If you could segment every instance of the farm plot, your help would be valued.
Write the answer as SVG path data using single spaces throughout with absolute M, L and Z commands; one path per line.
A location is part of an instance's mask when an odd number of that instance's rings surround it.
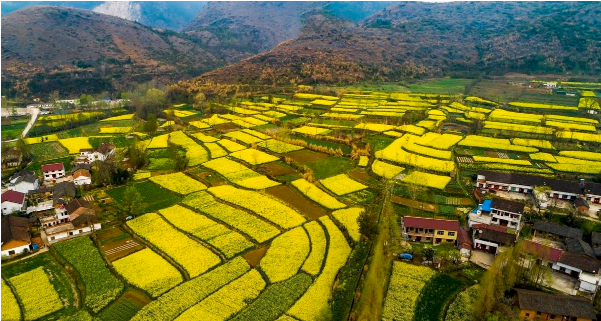
M 310 252 L 310 242 L 305 230 L 301 227 L 297 227 L 282 234 L 274 239 L 266 254 L 260 262 L 259 267 L 267 276 L 270 282 L 274 283 L 286 280 L 297 274 Z
M 209 154 L 207 150 L 185 134 L 180 131 L 172 132 L 169 137 L 169 142 L 181 146 L 186 150 L 186 154 L 189 160 L 189 166 L 195 166 L 200 164 L 209 160 Z
M 318 274 L 321 270 L 325 256 L 327 244 L 325 233 L 323 229 L 320 224 L 316 221 L 312 221 L 304 225 L 305 230 L 306 230 L 310 240 L 311 244 L 311 250 L 309 254 L 302 267 L 302 270 L 314 276 Z
M 601 153 L 592 152 L 580 151 L 561 151 L 560 150 L 559 155 L 569 157 L 586 160 L 595 161 L 601 161 Z
M 343 203 L 339 202 L 337 199 L 323 191 L 313 184 L 306 180 L 301 178 L 292 182 L 292 185 L 298 189 L 299 191 L 310 199 L 323 206 L 329 209 L 339 209 L 347 206 Z
M 226 257 L 230 258 L 241 252 L 253 247 L 253 243 L 249 242 L 245 237 L 238 233 L 231 230 L 225 226 L 214 221 L 204 216 L 179 205 L 176 205 L 159 211 L 164 218 L 176 227 L 184 231 L 213 246 L 225 254 Z
M 233 152 L 245 149 L 247 148 L 246 146 L 242 145 L 227 139 L 222 139 L 217 142 L 217 143 L 226 149 L 230 152 Z
M 183 195 L 203 190 L 207 188 L 205 185 L 181 172 L 177 172 L 175 173 L 151 177 L 150 181 L 159 185 L 164 188 Z
M 269 139 L 261 142 L 256 145 L 258 146 L 267 149 L 275 153 L 282 154 L 303 149 L 303 148 L 304 147 L 291 144 L 273 139 Z
M 129 114 L 126 114 L 118 116 L 111 117 L 100 120 L 102 122 L 118 121 L 125 120 L 129 120 L 133 119 L 134 115 L 133 113 Z
M 437 321 L 442 319 L 445 307 L 450 299 L 459 291 L 464 287 L 465 283 L 459 279 L 446 274 L 438 274 L 431 279 L 422 290 L 420 295 L 416 303 L 415 314 L 415 320 Z
M 279 230 L 275 227 L 251 214 L 226 204 L 217 201 L 208 193 L 204 191 L 188 195 L 183 201 L 184 204 L 189 206 L 238 230 L 247 235 L 260 244 L 270 239 L 279 234 Z
M 538 148 L 524 146 L 514 145 L 507 139 L 492 138 L 492 137 L 473 135 L 469 135 L 464 139 L 457 144 L 460 146 L 475 147 L 489 149 L 504 150 L 522 152 L 527 153 L 531 153 L 538 152 Z
M 48 142 L 54 142 L 59 140 L 58 136 L 54 134 L 50 134 L 50 135 L 41 136 L 37 137 L 24 138 L 23 140 L 26 145 L 43 143 Z
M 59 143 L 65 147 L 69 152 L 69 154 L 75 154 L 79 153 L 81 149 L 91 149 L 92 147 L 90 143 L 89 142 L 88 137 L 75 137 L 73 138 L 59 139 Z
M 556 133 L 556 137 L 563 139 L 580 141 L 587 142 L 601 143 L 601 133 L 591 133 L 573 132 L 569 131 L 565 130 L 567 131 L 557 131 Z
M 404 183 L 411 184 L 439 189 L 444 189 L 449 182 L 450 182 L 451 178 L 447 176 L 442 176 L 428 173 L 417 171 L 413 171 L 402 180 Z
M 194 306 L 225 285 L 245 274 L 251 268 L 242 257 L 238 257 L 200 276 L 183 283 L 158 298 L 147 305 L 132 318 L 133 321 L 144 321 L 148 320 L 165 321 L 170 321 L 175 319 L 185 311 Z
M 213 159 L 225 156 L 229 153 L 228 152 L 217 144 L 218 143 L 204 143 L 203 145 L 209 150 L 211 158 Z
M 280 183 L 271 180 L 265 176 L 257 173 L 240 163 L 224 158 L 218 158 L 204 163 L 203 166 L 213 170 L 222 175 L 231 182 L 237 185 L 248 188 L 258 190 L 280 185 Z
M 285 204 L 274 198 L 263 193 L 240 189 L 227 185 L 223 185 L 209 188 L 208 191 L 216 197 L 222 200 L 236 205 L 251 211 L 283 228 L 287 229 L 295 227 L 305 222 L 305 219 L 297 212 Z
M 114 269 L 130 283 L 146 291 L 153 297 L 157 297 L 183 281 L 182 277 L 175 267 L 170 264 L 164 259 L 150 249 L 146 248 L 113 262 Z
M 416 144 L 409 142 L 404 144 L 403 148 L 409 152 L 426 156 L 430 156 L 436 158 L 445 160 L 449 160 L 453 157 L 451 151 L 444 150 L 440 150 Z
M 402 164 L 426 169 L 444 173 L 451 173 L 455 168 L 454 162 L 450 161 L 437 159 L 410 153 L 402 149 L 402 148 L 407 142 L 415 138 L 415 136 L 410 135 L 406 135 L 396 140 L 382 150 L 375 152 L 375 157 Z
M 60 299 L 47 274 L 42 267 L 20 274 L 9 279 L 10 284 L 14 287 L 17 296 L 22 304 L 24 310 L 23 312 L 25 320 L 34 320 L 40 318 L 63 308 L 63 304 Z M 15 312 L 9 311 L 11 314 Z
M 232 131 L 234 132 L 229 132 L 224 135 L 225 136 L 241 142 L 245 143 L 249 145 L 255 143 L 261 142 L 263 139 L 254 136 L 249 134 L 242 131 Z
M 585 131 L 594 132 L 596 131 L 596 127 L 593 125 L 586 124 L 572 123 L 556 121 L 551 121 L 549 120 L 545 122 L 547 126 L 571 130 Z
M 424 136 L 419 139 L 414 140 L 416 144 L 437 149 L 445 150 L 449 149 L 458 143 L 463 137 L 458 135 L 450 134 L 444 133 L 446 134 L 439 134 L 430 132 L 423 135 L 425 136 L 429 136 L 429 139 L 420 139 Z
M 330 130 L 325 128 L 306 126 L 301 126 L 303 127 L 296 128 L 292 130 L 292 131 L 296 133 L 315 136 L 316 135 L 324 135 L 330 132 Z
M 131 131 L 132 127 L 101 127 L 100 129 L 100 133 L 103 134 L 122 134 L 127 133 Z
M 478 162 L 491 163 L 498 163 L 514 165 L 530 166 L 532 165 L 529 161 L 525 160 L 521 160 L 504 158 L 489 157 L 483 156 L 473 156 L 474 161 Z
M 379 176 L 384 177 L 388 179 L 391 179 L 400 174 L 404 169 L 403 167 L 398 166 L 386 163 L 376 159 L 372 164 L 371 168 L 372 172 Z
M 361 235 L 359 229 L 358 219 L 361 214 L 366 210 L 358 207 L 344 209 L 338 210 L 333 212 L 332 215 L 335 219 L 337 221 L 345 228 L 349 235 L 355 242 L 359 241 Z
M 197 304 L 186 311 L 175 320 L 179 321 L 212 320 L 226 320 L 247 306 L 248 302 L 253 301 L 261 292 L 265 288 L 266 284 L 262 278 L 260 273 L 255 270 L 251 270 L 246 274 L 226 285 Z
M 153 211 L 171 206 L 179 201 L 180 197 L 166 189 L 149 181 L 142 181 L 142 182 L 121 186 L 107 190 L 106 193 L 117 202 L 122 205 L 124 199 L 125 191 L 128 187 L 132 187 L 140 193 L 144 205 L 143 210 L 148 211 Z
M 164 134 L 162 135 L 156 136 L 152 138 L 150 144 L 146 147 L 149 149 L 167 148 L 168 146 L 169 134 Z
M 3 278 L 1 281 L 1 320 L 21 320 L 21 315 L 20 308 L 16 299 L 9 286 L 5 282 Z
M 76 269 L 85 286 L 86 292 L 85 303 L 92 311 L 97 312 L 118 297 L 123 288 L 122 284 L 116 277 L 112 275 L 94 244 L 88 237 L 80 237 L 74 239 L 58 243 L 55 246 L 58 253 Z
M 420 267 L 401 262 L 395 261 L 393 264 L 393 270 L 388 289 L 384 303 L 384 307 L 382 316 L 382 320 L 388 321 L 397 320 L 413 320 L 415 316 L 415 310 L 418 298 L 423 289 L 428 281 L 435 275 L 434 271 L 426 267 Z
M 351 250 L 344 236 L 331 220 L 327 217 L 323 217 L 319 219 L 324 226 L 329 236 L 329 245 L 326 260 L 322 272 L 299 300 L 288 310 L 288 314 L 305 321 L 313 320 L 317 319 L 320 312 L 328 306 L 328 302 L 331 296 L 331 289 L 337 274 L 340 269 L 346 262 L 350 254 Z
M 238 151 L 230 154 L 230 156 L 244 161 L 252 165 L 257 165 L 271 162 L 279 160 L 279 158 L 256 149 L 250 148 L 244 150 Z
M 367 188 L 367 186 L 355 181 L 345 174 L 341 174 L 320 180 L 320 182 L 323 186 L 337 195 L 343 195 L 351 193 L 362 190 Z
M 211 251 L 174 228 L 164 220 L 157 213 L 149 213 L 127 222 L 127 224 L 134 232 L 142 237 L 162 251 L 183 267 L 192 277 L 197 276 L 221 262 L 218 256 Z
M 561 110 L 566 110 L 577 111 L 578 107 L 574 106 L 556 105 L 538 103 L 524 102 L 510 102 L 509 105 L 517 107 L 532 109 L 540 109 Z
M 473 285 L 462 292 L 457 296 L 449 306 L 445 319 L 445 321 L 459 321 L 474 320 L 474 305 L 479 293 L 479 285 Z
M 539 148 L 542 149 L 550 149 L 550 150 L 554 149 L 554 148 L 550 141 L 545 140 L 529 139 L 518 138 L 514 138 L 510 141 L 515 145 L 533 147 Z
M 57 142 L 47 142 L 49 143 L 44 143 L 29 145 L 27 147 L 27 151 L 32 155 L 36 162 L 41 161 L 64 157 L 68 157 L 69 153 L 62 145 Z

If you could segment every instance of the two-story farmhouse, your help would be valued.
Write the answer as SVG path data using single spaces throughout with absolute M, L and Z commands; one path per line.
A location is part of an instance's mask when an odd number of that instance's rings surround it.
M 429 218 L 408 216 L 404 216 L 402 219 L 402 233 L 409 241 L 424 242 L 431 242 L 434 244 L 454 244 L 457 239 L 459 231 L 459 224 L 457 220 L 449 220 Z
M 46 164 L 41 167 L 44 179 L 46 181 L 56 180 L 58 178 L 64 177 L 65 175 L 65 171 L 64 164 L 62 163 L 56 163 L 52 164 Z

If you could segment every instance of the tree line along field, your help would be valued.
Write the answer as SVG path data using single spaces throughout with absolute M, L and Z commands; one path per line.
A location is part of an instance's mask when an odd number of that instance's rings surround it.
M 300 90 L 294 94 L 264 94 L 227 103 L 215 102 L 211 113 L 171 111 L 169 119 L 159 122 L 157 132 L 145 131 L 144 121 L 128 114 L 44 136 L 30 137 L 26 148 L 34 155 L 33 170 L 46 161 L 60 160 L 66 163 L 79 149 L 94 147 L 106 140 L 115 143 L 119 162 L 124 159 L 127 148 L 135 146 L 146 153 L 148 159 L 126 185 L 102 187 L 88 193 L 106 195 L 107 203 L 97 205 L 116 220 L 104 224 L 102 231 L 53 245 L 48 253 L 3 266 L 2 278 L 17 304 L 7 308 L 10 313 L 26 318 L 37 307 L 20 295 L 18 274 L 33 271 L 43 284 L 46 276 L 50 285 L 43 288 L 54 300 L 41 318 L 72 316 L 83 319 L 124 320 L 214 320 L 344 319 L 358 308 L 356 295 L 369 279 L 360 279 L 373 238 L 361 234 L 358 219 L 364 213 L 378 214 L 384 204 L 394 209 L 393 219 L 406 215 L 460 219 L 475 205 L 467 191 L 473 171 L 483 169 L 575 177 L 590 177 L 601 173 L 599 117 L 578 106 L 536 102 L 500 103 L 481 97 L 458 94 L 468 81 L 441 80 L 413 87 L 407 92 L 350 91 L 339 95 Z M 394 262 L 382 299 L 369 315 L 387 320 L 437 320 L 463 313 L 453 310 L 474 281 L 412 264 Z M 131 190 L 141 196 L 134 219 L 124 222 L 122 213 L 126 213 Z M 110 250 L 125 240 L 133 240 L 140 246 L 119 256 Z M 178 159 L 186 159 L 188 164 L 179 169 Z M 547 132 L 534 132 L 532 128 L 547 128 Z

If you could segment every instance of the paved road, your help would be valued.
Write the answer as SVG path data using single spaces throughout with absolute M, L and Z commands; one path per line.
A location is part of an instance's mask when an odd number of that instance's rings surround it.
M 31 118 L 26 127 L 23 131 L 22 133 L 22 137 L 26 137 L 29 131 L 33 126 L 39 114 L 40 110 L 39 108 L 26 108 L 30 110 Z
M 27 115 L 27 114 L 31 115 L 31 117 L 28 123 L 24 129 L 22 133 L 22 137 L 26 137 L 28 132 L 33 126 L 40 112 L 40 109 L 35 107 L 30 107 L 26 108 L 16 108 L 16 114 L 19 115 Z M 2 109 L 2 117 L 6 117 L 9 116 L 9 112 L 4 109 Z M 16 141 L 16 139 L 12 139 L 14 140 L 8 140 L 9 142 L 12 141 Z

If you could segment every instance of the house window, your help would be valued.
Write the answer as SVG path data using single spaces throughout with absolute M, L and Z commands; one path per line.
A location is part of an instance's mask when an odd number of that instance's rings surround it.
M 444 231 L 437 231 L 437 235 L 444 235 Z
M 7 253 L 10 255 L 14 255 L 15 253 L 15 251 L 13 250 L 11 250 Z
M 455 236 L 455 232 L 448 232 L 448 235 L 451 236 Z
M 527 318 L 531 315 L 529 313 L 525 313 L 525 317 Z
M 539 311 L 537 311 L 536 315 L 539 316 L 541 315 L 541 312 Z
M 81 228 L 79 231 L 80 235 L 83 231 Z
M 53 237 L 50 237 L 50 240 L 55 240 L 55 236 L 51 236 Z

